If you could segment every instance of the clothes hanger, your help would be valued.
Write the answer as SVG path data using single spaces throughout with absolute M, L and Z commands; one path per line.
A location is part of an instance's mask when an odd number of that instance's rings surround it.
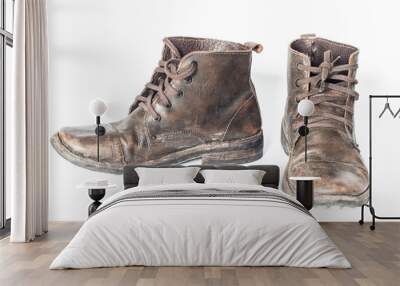
M 394 117 L 396 118 L 400 113 L 400 107 L 396 113 L 395 113 Z
M 396 112 L 396 115 L 395 115 L 390 106 L 388 99 L 388 97 L 386 99 L 387 101 L 386 102 L 383 110 L 379 116 L 380 119 L 386 111 L 387 109 L 395 119 L 395 117 L 396 117 L 400 110 L 400 108 L 398 112 Z

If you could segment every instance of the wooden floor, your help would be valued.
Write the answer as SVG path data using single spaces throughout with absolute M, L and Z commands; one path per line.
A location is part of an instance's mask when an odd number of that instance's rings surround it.
M 139 286 L 165 285 L 169 286 L 190 285 L 253 285 L 257 286 L 266 285 L 380 285 L 385 286 L 400 285 L 400 223 L 378 223 L 377 228 L 374 233 L 368 229 L 368 225 L 361 226 L 356 223 L 323 223 L 323 227 L 344 253 L 352 264 L 353 268 L 348 270 L 332 269 L 312 269 L 277 267 L 134 267 L 91 269 L 85 270 L 48 270 L 48 266 L 80 227 L 80 223 L 52 223 L 48 234 L 35 242 L 27 244 L 10 244 L 7 238 L 0 241 L 0 286 L 37 285 L 69 286 L 82 285 L 135 285 Z

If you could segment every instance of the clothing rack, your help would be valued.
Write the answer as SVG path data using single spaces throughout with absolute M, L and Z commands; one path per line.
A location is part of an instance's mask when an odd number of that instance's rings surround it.
M 370 230 L 375 230 L 375 219 L 388 220 L 400 220 L 400 217 L 395 217 L 379 216 L 377 215 L 373 206 L 372 195 L 372 169 L 373 171 L 372 164 L 372 103 L 374 99 L 381 99 L 400 98 L 400 95 L 370 95 L 369 98 L 369 198 L 368 203 L 361 205 L 361 219 L 358 221 L 361 226 L 364 222 L 364 209 L 365 207 L 369 208 L 372 218 L 372 223 L 370 226 Z

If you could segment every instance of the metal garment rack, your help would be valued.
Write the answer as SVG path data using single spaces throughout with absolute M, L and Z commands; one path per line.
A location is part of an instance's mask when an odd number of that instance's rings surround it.
M 381 99 L 400 98 L 400 95 L 370 95 L 369 98 L 369 198 L 368 203 L 361 206 L 361 219 L 358 221 L 361 226 L 364 222 L 364 207 L 369 208 L 372 218 L 372 225 L 370 225 L 370 230 L 375 230 L 375 219 L 388 220 L 400 220 L 400 217 L 392 217 L 380 216 L 376 215 L 375 208 L 373 207 L 372 194 L 372 105 L 373 99 Z

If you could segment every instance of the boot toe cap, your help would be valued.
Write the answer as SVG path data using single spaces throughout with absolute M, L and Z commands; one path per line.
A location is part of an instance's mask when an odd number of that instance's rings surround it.
M 360 204 L 365 202 L 367 194 L 368 182 L 368 172 L 364 165 L 360 165 L 340 162 L 308 162 L 306 163 L 298 164 L 289 169 L 289 176 L 316 176 L 322 179 L 314 182 L 314 195 L 316 204 L 328 204 L 341 202 L 351 204 Z M 294 182 L 289 182 L 292 190 L 295 190 Z
M 57 135 L 61 143 L 65 148 L 71 152 L 76 155 L 84 158 L 93 159 L 97 158 L 97 140 L 96 135 L 94 131 L 96 127 L 90 128 L 92 127 L 81 127 L 77 128 L 71 127 L 65 127 L 60 129 Z
M 100 162 L 97 162 L 97 136 L 95 132 L 96 126 L 72 127 L 66 127 L 62 128 L 52 136 L 50 140 L 55 150 L 62 156 L 73 163 L 84 167 L 103 168 L 99 165 L 106 165 L 113 168 L 116 166 L 119 168 L 123 159 L 121 156 L 122 153 L 120 149 L 119 139 L 118 135 L 111 125 L 104 125 L 106 132 L 100 139 L 99 148 Z

